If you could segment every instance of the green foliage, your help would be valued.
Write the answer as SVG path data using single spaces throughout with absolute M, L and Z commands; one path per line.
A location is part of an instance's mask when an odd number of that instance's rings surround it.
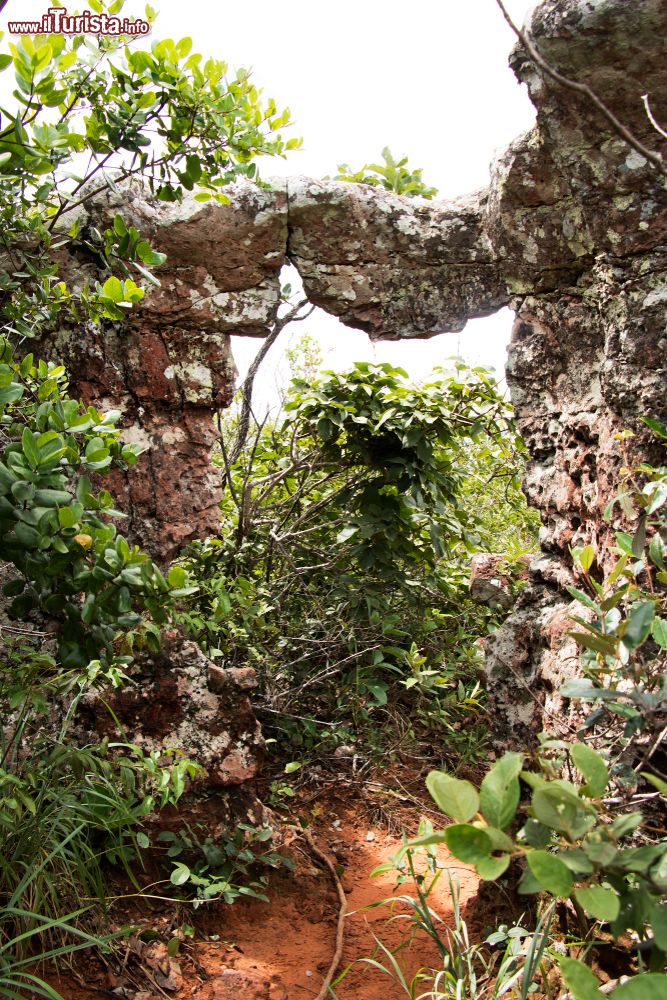
M 121 864 L 139 891 L 132 866 L 149 840 L 139 828 L 147 814 L 177 800 L 198 768 L 175 752 L 163 755 L 123 743 L 77 746 L 71 723 L 81 698 L 93 688 L 126 683 L 125 669 L 136 646 L 158 647 L 159 625 L 167 620 L 179 591 L 140 550 L 129 545 L 110 519 L 119 516 L 107 491 L 93 492 L 90 475 L 135 462 L 138 450 L 122 443 L 115 425 L 119 414 L 103 414 L 68 397 L 65 369 L 28 357 L 17 363 L 5 343 L 0 358 L 0 532 L 3 560 L 17 571 L 4 587 L 10 617 L 21 623 L 29 620 L 38 627 L 7 626 L 16 643 L 3 637 L 0 688 L 0 947 L 7 949 L 0 970 L 9 983 L 20 980 L 26 965 L 20 948 L 46 940 L 54 957 L 103 940 L 84 933 L 72 944 L 72 928 L 85 912 L 89 928 L 101 916 L 84 899 L 104 904 L 106 892 L 105 862 Z
M 422 181 L 422 169 L 409 170 L 407 155 L 396 161 L 388 147 L 384 147 L 382 151 L 383 164 L 372 163 L 364 165 L 361 169 L 354 171 L 346 164 L 339 164 L 336 180 L 382 187 L 398 194 L 429 199 L 434 198 L 438 192 L 436 188 L 430 187 Z
M 281 154 L 300 145 L 300 139 L 284 140 L 281 129 L 289 123 L 289 110 L 279 111 L 272 99 L 264 102 L 245 69 L 230 75 L 226 63 L 191 52 L 192 39 L 155 41 L 145 50 L 136 36 L 20 36 L 0 58 L 0 71 L 13 71 L 16 81 L 13 109 L 4 109 L 0 134 L 0 219 L 7 252 L 0 266 L 0 310 L 8 330 L 22 337 L 32 337 L 51 327 L 63 310 L 67 319 L 118 319 L 144 292 L 128 278 L 131 273 L 157 285 L 151 270 L 164 260 L 119 213 L 104 234 L 85 222 L 80 208 L 105 189 L 119 195 L 130 179 L 139 178 L 160 200 L 179 201 L 185 191 L 195 191 L 196 200 L 225 202 L 224 186 L 240 176 L 256 177 L 256 156 Z M 64 243 L 94 257 L 111 278 L 76 291 L 59 279 L 53 252 Z M 113 3 L 116 14 L 124 3 Z M 100 12 L 110 7 L 99 2 Z
M 173 593 L 168 582 L 149 558 L 119 535 L 109 518 L 118 517 L 108 492 L 93 493 L 89 475 L 136 462 L 137 446 L 123 444 L 115 426 L 120 413 L 101 414 L 92 407 L 85 408 L 67 395 L 66 373 L 62 367 L 34 361 L 31 355 L 16 363 L 5 346 L 0 365 L 0 429 L 2 448 L 0 455 L 0 535 L 4 559 L 16 567 L 21 576 L 5 585 L 4 594 L 13 598 L 8 613 L 21 621 L 36 611 L 59 623 L 56 631 L 59 659 L 64 668 L 85 668 L 91 660 L 100 659 L 105 663 L 127 663 L 127 656 L 119 656 L 114 643 L 123 634 L 127 653 L 139 639 L 155 648 L 158 642 L 157 625 L 166 621 Z
M 486 775 L 479 793 L 474 785 L 441 772 L 432 772 L 426 784 L 438 807 L 455 822 L 440 832 L 427 832 L 407 843 L 397 856 L 399 862 L 408 851 L 444 842 L 455 857 L 474 866 L 482 879 L 496 880 L 507 870 L 510 861 L 523 858 L 527 864 L 517 890 L 524 894 L 545 892 L 554 897 L 572 899 L 580 918 L 580 932 L 588 933 L 587 919 L 608 923 L 615 938 L 632 929 L 642 941 L 652 933 L 656 968 L 665 960 L 666 941 L 662 900 L 667 889 L 667 842 L 650 838 L 647 829 L 640 847 L 628 840 L 643 824 L 641 812 L 621 813 L 605 799 L 610 778 L 607 765 L 601 754 L 584 744 L 570 744 L 544 738 L 536 761 L 538 769 L 522 769 L 524 755 L 507 752 Z M 520 805 L 519 778 L 530 788 L 530 800 Z M 573 782 L 573 767 L 582 775 L 583 783 Z
M 471 941 L 466 922 L 461 913 L 458 884 L 447 870 L 448 889 L 452 905 L 451 926 L 446 926 L 430 904 L 430 896 L 446 870 L 438 864 L 433 848 L 426 855 L 426 872 L 418 874 L 415 867 L 415 852 L 408 848 L 400 857 L 378 867 L 371 875 L 396 870 L 398 886 L 410 885 L 416 895 L 394 895 L 373 905 L 394 907 L 401 903 L 414 931 L 418 930 L 430 937 L 438 950 L 443 966 L 438 969 L 420 969 L 410 981 L 406 977 L 400 963 L 400 955 L 390 950 L 376 937 L 377 946 L 372 957 L 358 960 L 375 968 L 389 976 L 411 1000 L 496 1000 L 505 994 L 525 1000 L 535 989 L 535 981 L 540 973 L 544 976 L 544 962 L 554 906 L 545 911 L 532 934 L 519 924 L 511 927 L 502 925 L 482 942 Z M 419 832 L 425 836 L 433 830 L 430 824 L 423 820 Z M 341 982 L 347 973 L 347 968 L 335 982 Z M 390 919 L 406 919 L 406 914 L 401 914 Z
M 597 553 L 592 545 L 572 550 L 573 563 L 581 576 L 583 589 L 569 586 L 568 591 L 586 610 L 572 618 L 578 627 L 570 633 L 583 648 L 584 677 L 568 682 L 561 691 L 564 696 L 595 704 L 584 725 L 587 730 L 606 729 L 604 740 L 608 746 L 636 744 L 638 739 L 655 738 L 664 727 L 667 717 L 667 548 L 665 541 L 667 526 L 667 467 L 653 467 L 645 463 L 632 470 L 625 462 L 625 477 L 618 494 L 606 507 L 605 516 L 611 520 L 618 505 L 634 530 L 616 532 L 615 560 L 602 583 L 596 579 Z
M 220 899 L 229 904 L 242 897 L 252 897 L 269 902 L 264 892 L 268 883 L 268 874 L 257 874 L 257 868 L 266 867 L 273 869 L 290 865 L 289 860 L 269 846 L 263 847 L 273 838 L 273 831 L 268 825 L 259 828 L 240 823 L 232 834 L 223 835 L 215 840 L 207 835 L 203 841 L 190 827 L 179 832 L 163 831 L 158 835 L 158 843 L 168 845 L 167 857 L 175 863 L 170 875 L 171 886 L 195 893 L 194 906 Z
M 100 922 L 100 911 L 91 908 L 91 899 L 105 907 L 106 885 L 105 862 L 120 864 L 139 890 L 132 866 L 149 840 L 140 829 L 145 818 L 158 808 L 177 801 L 198 768 L 175 751 L 165 756 L 123 743 L 78 746 L 72 736 L 72 721 L 81 698 L 97 687 L 122 683 L 117 667 L 92 662 L 85 671 L 64 668 L 50 655 L 36 649 L 41 635 L 27 632 L 25 638 L 5 642 L 0 670 L 0 966 L 0 994 L 3 974 L 15 976 L 35 960 L 28 950 L 38 941 L 58 955 L 92 944 L 100 945 L 105 938 L 78 931 L 78 919 L 84 915 L 88 932 Z
M 438 371 L 423 384 L 411 384 L 401 369 L 363 363 L 342 374 L 333 372 L 292 382 L 285 405 L 286 417 L 278 424 L 264 423 L 233 465 L 228 464 L 229 442 L 223 437 L 220 460 L 228 487 L 222 503 L 221 537 L 194 546 L 184 566 L 200 588 L 181 618 L 209 654 L 229 665 L 255 663 L 260 669 L 271 726 L 277 711 L 282 734 L 297 745 L 349 739 L 349 730 L 389 710 L 389 700 L 400 711 L 401 703 L 420 706 L 417 715 L 425 726 L 448 731 L 474 751 L 484 727 L 462 726 L 460 720 L 480 711 L 482 698 L 477 675 L 481 650 L 474 642 L 497 617 L 468 598 L 469 553 L 496 541 L 477 514 L 476 490 L 466 491 L 468 470 L 519 472 L 510 411 L 485 371 L 460 368 L 450 375 Z M 504 504 L 520 535 L 531 533 L 522 510 Z M 298 705 L 298 714 L 314 721 L 295 728 L 288 719 Z M 327 727 L 332 713 L 348 732 Z
M 120 516 L 108 491 L 93 489 L 91 477 L 136 462 L 138 449 L 122 442 L 116 427 L 121 413 L 102 414 L 69 396 L 64 368 L 31 357 L 16 361 L 8 344 L 46 336 L 59 323 L 118 321 L 144 296 L 144 283 L 160 284 L 153 273 L 165 260 L 118 211 L 110 228 L 100 233 L 86 213 L 89 200 L 107 191 L 120 200 L 134 178 L 158 199 L 172 203 L 190 191 L 198 201 L 225 202 L 224 186 L 240 176 L 256 177 L 256 156 L 279 155 L 300 144 L 281 135 L 290 114 L 261 99 L 246 70 L 230 76 L 226 64 L 191 53 L 191 39 L 157 41 L 144 51 L 135 37 L 50 35 L 15 38 L 0 59 L 0 71 L 15 73 L 14 106 L 3 108 L 0 129 L 0 217 L 4 248 L 0 266 L 0 541 L 3 561 L 16 571 L 3 590 L 15 625 L 3 626 L 0 701 L 0 994 L 15 997 L 23 986 L 32 995 L 55 998 L 58 994 L 31 973 L 36 946 L 47 959 L 109 940 L 93 931 L 104 920 L 107 863 L 120 864 L 139 891 L 134 867 L 150 840 L 141 827 L 147 815 L 178 800 L 198 768 L 175 750 L 160 755 L 120 741 L 79 747 L 72 725 L 79 702 L 95 688 L 122 684 L 135 647 L 158 648 L 160 626 L 170 619 L 174 599 L 188 595 L 178 567 L 166 579 L 150 559 L 119 534 L 114 523 Z M 96 263 L 100 279 L 70 287 L 60 278 L 58 260 L 63 250 Z M 93 9 L 119 14 L 124 0 L 92 0 Z

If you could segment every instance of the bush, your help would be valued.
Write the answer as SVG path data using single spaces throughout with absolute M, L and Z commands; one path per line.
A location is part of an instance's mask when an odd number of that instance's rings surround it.
M 453 374 L 436 373 L 422 385 L 411 384 L 401 369 L 363 363 L 347 372 L 294 381 L 287 393 L 285 419 L 258 427 L 235 462 L 228 461 L 236 428 L 227 419 L 219 458 L 226 480 L 220 537 L 194 545 L 184 566 L 200 588 L 182 619 L 209 655 L 229 665 L 255 663 L 260 669 L 267 707 L 283 716 L 279 724 L 292 742 L 312 742 L 333 716 L 345 725 L 336 737 L 350 739 L 350 728 L 388 711 L 390 688 L 394 708 L 418 704 L 420 724 L 440 730 L 447 725 L 454 738 L 480 741 L 481 727 L 459 734 L 456 721 L 480 708 L 478 639 L 498 617 L 472 603 L 467 595 L 470 553 L 496 543 L 503 510 L 509 532 L 531 544 L 532 523 L 517 483 L 520 466 L 510 411 L 485 371 L 460 368 Z M 478 515 L 479 496 L 489 478 L 499 490 L 494 523 Z M 294 728 L 286 717 L 298 708 L 313 724 Z

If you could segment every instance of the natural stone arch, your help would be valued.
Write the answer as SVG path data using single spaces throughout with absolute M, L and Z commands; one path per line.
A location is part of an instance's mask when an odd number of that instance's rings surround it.
M 516 49 L 510 61 L 519 79 L 526 82 L 537 111 L 537 126 L 512 144 L 494 166 L 488 189 L 450 202 L 419 202 L 373 188 L 305 179 L 284 181 L 267 190 L 244 184 L 231 189 L 227 206 L 160 205 L 135 187 L 122 197 L 123 216 L 169 256 L 160 281 L 124 324 L 89 330 L 83 345 L 63 330 L 48 350 L 67 360 L 76 386 L 87 398 L 124 409 L 128 432 L 148 445 L 148 455 L 115 488 L 123 493 L 133 535 L 161 559 L 169 559 L 186 540 L 216 530 L 217 481 L 207 459 L 215 438 L 214 411 L 229 402 L 234 387 L 229 335 L 265 336 L 278 313 L 280 268 L 289 260 L 298 268 L 309 300 L 375 338 L 424 337 L 462 328 L 470 317 L 488 315 L 509 302 L 516 314 L 507 374 L 519 425 L 530 454 L 525 491 L 544 519 L 543 553 L 514 613 L 491 644 L 487 673 L 497 705 L 514 731 L 533 730 L 558 703 L 554 693 L 572 650 L 565 641 L 569 544 L 601 540 L 610 531 L 600 515 L 614 488 L 619 462 L 611 434 L 629 425 L 638 435 L 633 444 L 639 455 L 651 447 L 638 419 L 642 414 L 664 415 L 667 281 L 667 195 L 665 178 L 618 137 L 585 98 L 557 88 Z M 647 146 L 657 141 L 643 110 L 640 95 L 650 88 L 654 108 L 667 119 L 667 86 L 659 40 L 665 36 L 667 10 L 660 0 L 547 0 L 532 14 L 531 32 L 544 55 L 570 76 L 589 84 Z M 119 202 L 112 196 L 90 208 L 96 225 L 107 225 Z M 75 277 L 91 266 L 73 257 L 66 265 Z

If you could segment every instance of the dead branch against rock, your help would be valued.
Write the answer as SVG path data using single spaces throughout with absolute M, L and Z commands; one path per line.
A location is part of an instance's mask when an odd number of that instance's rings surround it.
M 306 298 L 300 300 L 294 305 L 281 317 L 276 319 L 270 332 L 263 342 L 248 370 L 242 389 L 241 412 L 235 438 L 229 450 L 229 461 L 232 466 L 241 453 L 247 439 L 250 422 L 254 381 L 264 359 L 284 328 L 291 323 L 303 321 L 313 313 L 314 306 L 305 309 L 309 304 Z
M 333 978 L 342 958 L 344 943 L 344 924 L 347 911 L 347 899 L 341 881 L 331 860 L 317 846 L 309 830 L 304 829 L 301 835 L 304 839 L 317 860 L 321 862 L 329 871 L 335 884 L 340 904 L 337 923 L 336 941 L 334 955 L 328 971 L 317 996 L 315 1000 L 326 1000 Z
M 502 0 L 495 0 L 506 21 L 534 63 L 549 77 L 562 86 L 574 92 L 582 94 L 593 104 L 609 123 L 617 134 L 632 148 L 648 161 L 662 173 L 667 176 L 667 167 L 660 153 L 650 149 L 630 131 L 588 85 L 572 79 L 562 74 L 545 59 L 525 31 L 517 27 L 508 12 Z M 644 102 L 649 119 L 659 133 L 665 137 L 665 133 L 653 118 L 645 96 Z

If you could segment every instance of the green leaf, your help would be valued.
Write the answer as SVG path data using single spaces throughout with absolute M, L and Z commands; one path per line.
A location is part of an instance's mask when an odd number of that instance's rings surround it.
M 582 774 L 586 782 L 582 790 L 594 798 L 598 798 L 602 796 L 607 787 L 609 776 L 608 768 L 600 755 L 590 747 L 582 743 L 578 743 L 571 746 L 570 753 L 576 766 Z
M 653 932 L 654 939 L 661 951 L 667 952 L 667 904 L 663 903 L 657 902 L 653 909 L 650 920 Z
M 617 648 L 617 642 L 613 638 L 592 632 L 573 632 L 569 633 L 578 643 L 586 648 L 605 655 L 614 656 Z
M 575 889 L 575 898 L 586 913 L 601 921 L 610 922 L 616 919 L 620 911 L 620 899 L 614 890 L 610 888 L 605 888 L 599 885 L 593 885 L 588 887 Z
M 614 1000 L 667 1000 L 667 975 L 660 973 L 641 973 L 618 986 L 613 992 Z
M 566 586 L 566 590 L 580 603 L 586 607 L 599 613 L 600 609 L 598 605 L 583 591 L 573 586 Z
M 473 817 L 479 810 L 479 796 L 476 789 L 470 782 L 452 777 L 444 772 L 433 771 L 427 776 L 426 783 L 427 789 L 442 812 L 460 823 L 465 823 Z
M 647 772 L 641 772 L 643 777 L 657 789 L 661 792 L 663 796 L 667 797 L 667 782 L 656 776 Z
M 655 613 L 655 604 L 651 601 L 645 601 L 633 610 L 626 622 L 622 640 L 623 645 L 631 652 L 644 642 L 650 633 Z
M 191 872 L 188 866 L 179 862 L 175 867 L 171 873 L 170 878 L 171 883 L 176 886 L 181 886 L 191 878 Z
M 649 547 L 649 556 L 654 565 L 663 570 L 667 568 L 667 564 L 665 562 L 665 552 L 663 543 L 660 535 L 656 533 L 651 540 Z
M 510 856 L 506 855 L 501 857 L 489 857 L 482 860 L 475 865 L 477 873 L 482 880 L 493 881 L 500 877 L 508 868 L 510 861 Z
M 644 423 L 659 436 L 664 439 L 667 439 L 667 427 L 663 426 L 660 422 L 652 418 L 643 416 L 639 418 Z
M 651 635 L 661 648 L 667 649 L 667 619 L 656 617 L 653 622 L 651 630 Z
M 587 545 L 579 552 L 576 560 L 581 568 L 587 574 L 595 560 L 596 555 L 595 550 L 592 545 Z
M 114 217 L 113 226 L 116 234 L 122 237 L 126 236 L 128 231 L 123 219 L 121 215 L 117 213 Z
M 526 841 L 530 846 L 537 848 L 542 848 L 548 845 L 552 836 L 552 831 L 549 827 L 544 825 L 534 818 L 530 818 L 524 826 L 522 831 Z
M 577 875 L 592 875 L 595 869 L 592 862 L 581 848 L 572 848 L 568 849 L 560 850 L 558 856 L 569 869 L 571 871 Z
M 302 768 L 302 763 L 295 761 L 291 761 L 286 764 L 284 768 L 284 773 L 289 774 L 293 773 L 297 771 Z
M 611 825 L 611 829 L 618 839 L 637 829 L 643 822 L 643 815 L 639 812 L 622 815 L 616 818 Z M 667 783 L 665 783 L 665 791 L 667 791 Z
M 568 867 L 556 856 L 546 851 L 539 850 L 530 852 L 527 856 L 527 861 L 530 869 L 542 888 L 556 896 L 569 896 L 573 885 L 573 877 Z
M 570 698 L 579 698 L 589 701 L 593 701 L 600 697 L 600 693 L 601 689 L 597 687 L 588 680 L 577 678 L 567 682 L 561 687 L 559 692 L 563 697 Z
M 453 855 L 460 860 L 471 864 L 478 865 L 490 857 L 493 847 L 491 839 L 483 830 L 468 824 L 456 824 L 448 827 L 443 831 L 446 844 Z
M 479 802 L 482 813 L 491 826 L 505 829 L 513 822 L 520 798 L 520 787 L 518 777 L 523 764 L 525 754 L 514 752 L 508 752 L 493 766 L 482 782 L 480 789 Z
M 123 301 L 123 288 L 119 278 L 112 276 L 107 279 L 102 287 L 102 294 L 106 297 L 117 303 Z
M 25 427 L 22 434 L 21 441 L 22 450 L 32 469 L 36 469 L 40 461 L 40 454 L 32 431 L 27 427 Z
M 583 835 L 595 822 L 595 811 L 588 807 L 586 802 L 556 781 L 552 781 L 548 784 L 538 788 L 534 791 L 532 799 L 532 807 L 536 818 L 545 825 L 560 832 L 564 832 L 571 836 L 578 837 Z
M 599 982 L 591 970 L 583 962 L 570 958 L 564 957 L 559 959 L 559 965 L 564 981 L 576 1000 L 600 1000 L 603 996 L 599 988 Z

